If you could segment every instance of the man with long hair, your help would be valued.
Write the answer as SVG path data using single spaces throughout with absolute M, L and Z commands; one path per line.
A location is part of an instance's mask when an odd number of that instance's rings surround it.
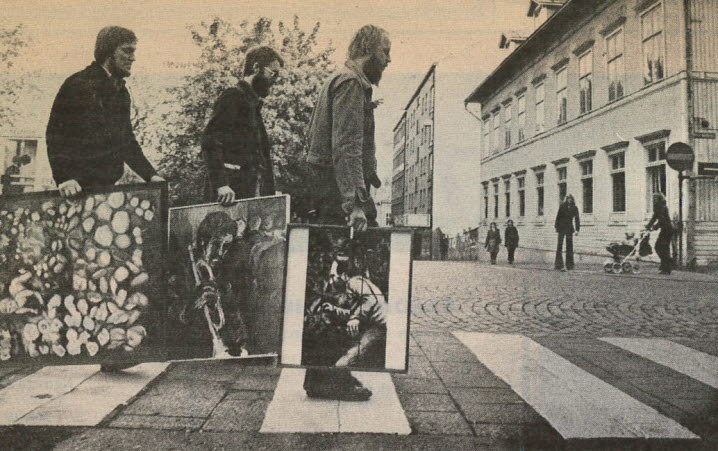
M 268 96 L 271 88 L 275 84 L 280 70 L 284 65 L 284 60 L 274 49 L 265 46 L 252 49 L 246 53 L 243 73 L 244 77 L 236 86 L 225 90 L 220 96 L 214 106 L 213 112 L 202 137 L 202 152 L 207 168 L 209 179 L 207 201 L 217 201 L 225 205 L 231 204 L 235 200 L 275 194 L 273 170 L 269 139 L 261 115 L 262 99 Z
M 377 175 L 374 115 L 372 85 L 378 85 L 385 69 L 391 60 L 390 55 L 391 42 L 386 31 L 373 25 L 366 25 L 356 33 L 348 48 L 348 59 L 343 69 L 329 78 L 322 88 L 314 109 L 308 131 L 309 151 L 307 161 L 312 172 L 314 217 L 318 223 L 352 226 L 357 231 L 365 230 L 367 226 L 376 226 L 376 208 L 370 193 L 371 186 L 377 188 L 381 185 Z M 304 387 L 308 396 L 312 397 L 358 401 L 367 400 L 373 395 L 370 390 L 362 385 L 346 368 L 340 369 L 307 369 Z

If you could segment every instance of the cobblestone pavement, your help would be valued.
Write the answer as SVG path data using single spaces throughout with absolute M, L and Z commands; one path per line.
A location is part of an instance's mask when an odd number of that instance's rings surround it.
M 412 303 L 412 331 L 437 330 L 516 333 L 527 335 L 673 337 L 704 339 L 718 337 L 718 279 L 712 276 L 675 273 L 668 277 L 657 277 L 652 274 L 633 276 L 603 274 L 599 269 L 567 272 L 501 265 L 494 266 L 475 262 L 431 262 L 419 261 L 414 263 Z

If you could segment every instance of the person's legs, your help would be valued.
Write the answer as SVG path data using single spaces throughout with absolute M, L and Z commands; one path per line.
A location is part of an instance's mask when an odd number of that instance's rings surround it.
M 655 248 L 656 252 L 660 259 L 660 264 L 659 269 L 661 273 L 670 274 L 672 269 L 672 260 L 670 254 L 670 235 L 661 231 L 656 241 Z
M 496 264 L 497 252 L 495 251 L 491 251 L 490 254 L 490 258 L 491 264 Z
M 557 249 L 555 259 L 555 269 L 563 269 L 564 265 L 563 260 L 563 242 L 564 234 L 559 231 L 558 236 Z
M 566 269 L 570 270 L 574 269 L 574 264 L 573 241 L 573 234 L 569 232 L 566 236 Z
M 515 248 L 513 247 L 509 247 L 507 248 L 508 254 L 508 262 L 509 264 L 513 264 L 514 262 L 514 256 Z

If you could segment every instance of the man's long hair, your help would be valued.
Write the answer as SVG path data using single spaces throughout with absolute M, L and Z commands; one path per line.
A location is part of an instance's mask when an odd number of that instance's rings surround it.
M 350 44 L 348 50 L 348 59 L 352 60 L 364 56 L 369 55 L 376 51 L 384 38 L 388 37 L 388 33 L 382 28 L 372 25 L 365 25 L 357 31 Z

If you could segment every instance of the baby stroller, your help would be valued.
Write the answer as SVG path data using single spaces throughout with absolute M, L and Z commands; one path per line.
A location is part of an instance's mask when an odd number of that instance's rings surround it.
M 646 230 L 640 232 L 639 238 L 634 238 L 635 234 L 630 232 L 626 233 L 626 239 L 622 242 L 612 242 L 606 248 L 608 252 L 612 255 L 612 259 L 606 260 L 603 267 L 605 272 L 615 274 L 625 273 L 628 274 L 640 272 L 640 258 L 652 254 L 652 249 L 649 242 L 650 236 L 650 232 Z

